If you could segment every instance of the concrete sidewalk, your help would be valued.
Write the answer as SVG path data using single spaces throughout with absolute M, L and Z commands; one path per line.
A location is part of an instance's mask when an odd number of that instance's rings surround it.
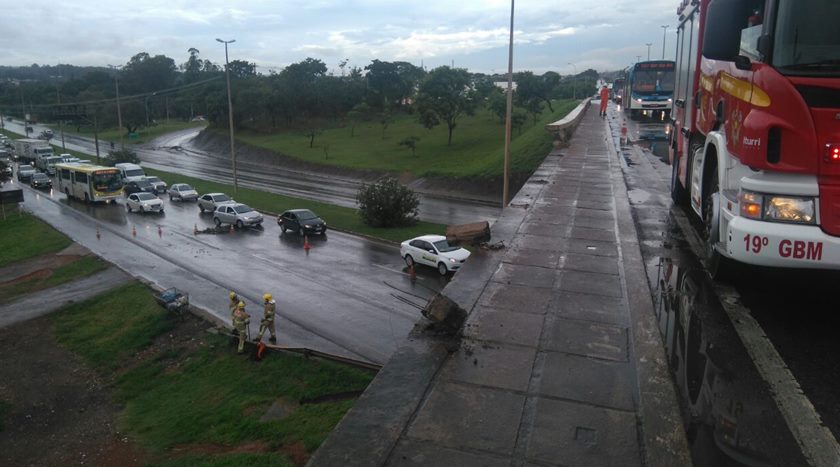
M 526 184 L 493 227 L 493 241 L 505 240 L 506 250 L 476 253 L 443 292 L 469 314 L 461 336 L 453 338 L 429 331 L 428 321 L 422 320 L 400 350 L 390 360 L 357 403 L 312 458 L 309 466 L 360 466 L 405 465 L 466 466 L 553 465 L 576 466 L 691 465 L 683 427 L 654 316 L 615 141 L 597 112 L 590 108 L 567 148 L 551 154 Z

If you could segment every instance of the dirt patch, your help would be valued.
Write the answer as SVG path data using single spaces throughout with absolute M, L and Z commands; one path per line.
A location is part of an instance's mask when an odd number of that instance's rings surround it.
M 50 271 L 75 261 L 86 255 L 72 254 L 64 254 L 60 252 L 58 253 L 44 255 L 10 265 L 0 269 L 0 285 L 6 285 L 34 273 L 45 270 Z
M 285 454 L 291 459 L 295 466 L 301 467 L 306 465 L 310 457 L 305 448 L 302 442 L 299 442 L 284 446 L 280 450 Z
M 250 453 L 269 452 L 270 450 L 268 443 L 263 441 L 255 441 L 231 446 L 211 443 L 181 445 L 170 448 L 170 452 L 176 457 L 187 455 L 214 455 L 238 453 Z
M 119 409 L 113 402 L 105 381 L 74 354 L 55 344 L 48 318 L 41 318 L 0 329 L 0 398 L 10 403 L 11 407 L 4 421 L 5 430 L 0 433 L 0 465 L 57 465 L 86 464 L 108 466 L 139 466 L 144 464 L 144 454 L 131 441 L 118 431 L 116 422 Z

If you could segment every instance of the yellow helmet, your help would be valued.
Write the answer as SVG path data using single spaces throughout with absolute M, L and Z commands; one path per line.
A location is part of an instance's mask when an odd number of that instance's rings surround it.
M 245 303 L 241 301 L 240 301 L 237 306 L 237 308 L 242 309 L 246 308 L 245 307 Z
M 263 297 L 266 302 L 271 301 L 272 299 L 272 295 L 269 293 L 265 293 Z
M 229 298 L 232 300 L 236 298 L 237 296 L 238 295 L 234 292 L 233 291 L 229 292 Z

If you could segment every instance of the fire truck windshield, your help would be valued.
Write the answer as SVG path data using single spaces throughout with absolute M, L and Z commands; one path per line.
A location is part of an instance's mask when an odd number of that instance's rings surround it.
M 784 74 L 807 75 L 840 75 L 840 36 L 836 31 L 836 20 L 840 15 L 840 3 L 836 0 L 779 0 L 773 55 L 773 65 Z

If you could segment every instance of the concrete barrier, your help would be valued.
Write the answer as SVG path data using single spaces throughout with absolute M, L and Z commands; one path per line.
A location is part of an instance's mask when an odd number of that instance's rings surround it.
M 562 119 L 545 125 L 546 130 L 553 135 L 555 148 L 569 141 L 574 133 L 575 129 L 583 117 L 591 102 L 591 98 L 586 98 L 574 109 Z

